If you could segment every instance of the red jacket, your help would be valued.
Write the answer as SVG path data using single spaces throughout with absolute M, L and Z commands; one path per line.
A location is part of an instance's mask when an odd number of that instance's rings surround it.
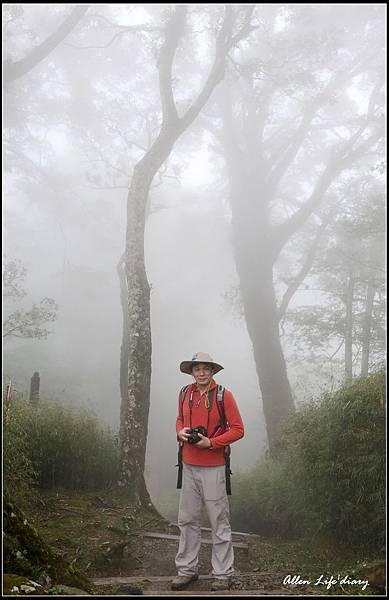
M 219 466 L 225 464 L 224 447 L 236 441 L 244 436 L 244 428 L 240 413 L 233 395 L 229 390 L 225 389 L 224 396 L 224 405 L 225 415 L 230 427 L 228 431 L 216 437 L 212 437 L 220 421 L 219 412 L 216 403 L 216 389 L 213 393 L 211 410 L 207 409 L 205 403 L 206 395 L 202 394 L 201 396 L 196 384 L 191 384 L 185 395 L 185 399 L 182 409 L 181 394 L 179 394 L 178 405 L 178 414 L 176 422 L 176 433 L 185 427 L 190 427 L 190 419 L 189 400 L 192 388 L 194 389 L 192 411 L 192 427 L 202 426 L 206 428 L 208 432 L 208 436 L 212 441 L 212 449 L 205 449 L 196 447 L 196 445 L 184 441 L 183 448 L 183 462 L 187 464 L 202 466 Z M 217 388 L 216 382 L 212 379 L 210 390 Z

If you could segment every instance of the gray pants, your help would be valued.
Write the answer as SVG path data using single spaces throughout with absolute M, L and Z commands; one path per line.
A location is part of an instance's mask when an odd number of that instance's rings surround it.
M 233 575 L 234 553 L 232 543 L 231 528 L 229 522 L 229 505 L 226 492 L 225 471 L 225 466 L 209 467 L 196 466 L 183 464 L 183 481 L 179 505 L 178 524 L 181 532 L 178 552 L 175 561 L 178 575 L 190 575 L 197 573 L 198 563 L 198 556 L 200 548 L 200 533 L 202 506 L 204 501 L 211 526 L 213 546 L 212 551 L 212 573 L 214 577 L 224 577 Z

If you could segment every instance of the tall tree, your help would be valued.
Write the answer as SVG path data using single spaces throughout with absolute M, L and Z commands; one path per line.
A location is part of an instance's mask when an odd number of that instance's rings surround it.
M 250 49 L 235 55 L 233 65 L 239 76 L 231 74 L 229 82 L 219 93 L 222 128 L 217 121 L 209 124 L 225 157 L 232 217 L 233 242 L 246 323 L 252 343 L 262 397 L 270 450 L 279 438 L 283 422 L 293 407 L 293 398 L 280 339 L 279 322 L 285 307 L 307 269 L 311 257 L 307 255 L 281 301 L 277 299 L 274 283 L 274 270 L 280 255 L 292 238 L 308 225 L 312 226 L 316 214 L 322 210 L 324 221 L 331 208 L 328 191 L 359 161 L 375 150 L 383 134 L 381 105 L 383 82 L 381 38 L 374 38 L 381 30 L 377 15 L 373 14 L 371 26 L 361 45 L 360 33 L 367 15 L 362 9 L 357 36 L 339 27 L 330 35 L 332 20 L 326 7 L 288 7 L 267 7 L 263 27 Z M 362 114 L 349 104 L 348 88 L 358 76 L 369 80 L 370 98 L 366 112 Z M 337 130 L 339 123 L 345 128 L 340 136 Z M 280 19 L 284 21 L 284 27 L 276 29 Z
M 216 45 L 213 63 L 202 88 L 187 110 L 180 117 L 174 95 L 172 73 L 176 51 L 184 33 L 188 6 L 176 6 L 169 17 L 158 60 L 159 85 L 162 111 L 162 121 L 158 134 L 149 149 L 134 167 L 127 201 L 126 266 L 126 278 L 128 285 L 128 388 L 127 404 L 123 412 L 124 418 L 122 449 L 122 470 L 121 485 L 127 488 L 135 504 L 151 504 L 144 480 L 144 470 L 150 398 L 151 357 L 150 304 L 150 289 L 145 268 L 144 242 L 145 214 L 150 187 L 154 177 L 169 156 L 176 142 L 194 121 L 210 97 L 216 85 L 223 79 L 228 52 L 252 31 L 250 20 L 254 7 L 247 7 L 242 10 L 226 6 L 224 20 L 216 36 Z

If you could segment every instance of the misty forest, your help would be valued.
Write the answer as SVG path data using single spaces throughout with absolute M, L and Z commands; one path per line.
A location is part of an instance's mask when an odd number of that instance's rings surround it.
M 385 363 L 385 172 L 385 8 L 384 4 L 7 4 L 3 4 L 3 418 L 4 592 L 11 594 L 166 594 L 178 545 L 178 512 L 176 416 L 180 389 L 194 380 L 178 368 L 198 351 L 207 353 L 225 368 L 214 379 L 233 393 L 245 427 L 244 437 L 231 447 L 232 494 L 229 498 L 235 555 L 234 595 L 382 594 L 385 590 Z M 199 580 L 191 588 L 193 594 L 206 594 L 212 543 L 204 510 Z

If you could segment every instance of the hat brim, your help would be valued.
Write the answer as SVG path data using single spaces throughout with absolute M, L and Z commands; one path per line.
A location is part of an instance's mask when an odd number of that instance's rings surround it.
M 215 374 L 221 370 L 225 368 L 224 367 L 218 364 L 213 362 L 201 361 L 183 361 L 180 365 L 180 371 L 187 374 L 191 375 L 192 374 L 191 370 L 192 366 L 199 363 L 208 364 L 212 366 L 213 370 L 213 374 Z

